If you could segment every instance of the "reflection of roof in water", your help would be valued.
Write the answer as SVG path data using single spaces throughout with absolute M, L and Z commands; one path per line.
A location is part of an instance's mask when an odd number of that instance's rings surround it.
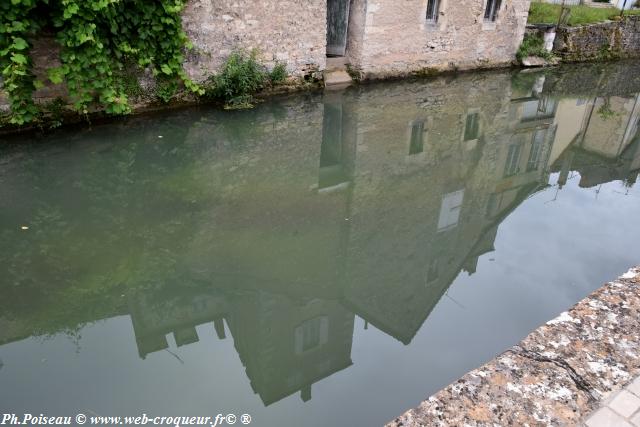
M 638 168 L 632 169 L 634 162 L 640 154 L 640 137 L 636 137 L 629 145 L 627 145 L 619 156 L 614 158 L 609 157 L 590 151 L 578 146 L 570 146 L 554 163 L 551 167 L 551 172 L 560 172 L 563 166 L 563 162 L 569 160 L 570 164 L 569 169 L 579 173 L 580 177 L 579 187 L 584 188 L 589 188 L 612 181 L 624 181 L 635 182 L 635 178 L 639 172 Z

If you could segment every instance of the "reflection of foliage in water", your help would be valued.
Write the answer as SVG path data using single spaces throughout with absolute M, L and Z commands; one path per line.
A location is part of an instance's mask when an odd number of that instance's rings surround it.
M 540 77 L 545 75 L 545 71 L 535 72 L 521 72 L 512 74 L 511 85 L 514 96 L 518 97 L 522 97 L 526 96 L 531 93 L 532 89 L 537 81 Z
M 610 102 L 610 97 L 605 97 L 604 99 L 604 103 L 598 108 L 597 112 L 600 117 L 603 121 L 605 121 L 617 115 L 618 114 L 612 110 Z
M 96 143 L 89 149 L 73 146 L 74 163 L 65 171 L 51 170 L 63 163 L 27 160 L 14 179 L 27 189 L 20 196 L 25 201 L 38 200 L 36 207 L 14 206 L 11 213 L 30 228 L 22 231 L 19 227 L 3 230 L 0 235 L 4 243 L 0 248 L 0 269 L 7 272 L 0 286 L 3 296 L 0 302 L 0 312 L 5 319 L 18 318 L 37 335 L 64 331 L 73 336 L 85 322 L 126 311 L 126 295 L 144 288 L 159 287 L 177 280 L 177 258 L 190 239 L 193 231 L 190 226 L 177 219 L 195 212 L 199 207 L 183 203 L 184 195 L 161 190 L 157 184 L 175 171 L 183 175 L 193 163 L 193 153 L 183 145 L 185 131 L 176 132 L 177 128 L 152 129 L 153 142 L 130 142 L 103 147 Z M 159 141 L 156 136 L 163 133 L 170 137 Z M 41 159 L 47 156 L 33 156 Z

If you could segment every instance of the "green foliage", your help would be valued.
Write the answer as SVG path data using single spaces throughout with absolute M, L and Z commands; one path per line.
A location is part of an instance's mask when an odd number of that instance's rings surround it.
M 529 56 L 534 56 L 543 58 L 547 60 L 551 59 L 553 55 L 544 48 L 544 40 L 540 37 L 536 35 L 526 34 L 524 38 L 522 43 L 516 53 L 516 58 L 520 61 Z
M 532 89 L 540 77 L 545 75 L 545 69 L 541 69 L 536 72 L 531 72 L 531 70 L 527 70 L 526 72 L 521 72 L 513 74 L 511 78 L 511 87 L 515 97 L 527 97 L 531 95 Z
M 186 0 L 5 0 L 0 3 L 0 67 L 4 81 L 4 88 L 9 93 L 12 115 L 11 122 L 17 124 L 27 123 L 36 117 L 37 109 L 32 99 L 32 94 L 37 84 L 31 70 L 32 62 L 30 55 L 31 41 L 42 29 L 53 30 L 60 47 L 60 67 L 48 70 L 48 78 L 53 83 L 66 83 L 75 110 L 85 114 L 94 106 L 99 106 L 111 114 L 124 114 L 130 111 L 127 93 L 127 82 L 122 78 L 125 65 L 132 63 L 139 68 L 150 68 L 155 75 L 173 83 L 172 89 L 180 83 L 193 92 L 201 93 L 201 88 L 187 77 L 182 67 L 183 59 L 183 48 L 191 46 L 181 26 L 181 14 Z M 169 90 L 164 90 L 161 97 L 165 98 Z
M 45 104 L 41 110 L 43 114 L 47 116 L 48 120 L 47 121 L 49 129 L 53 129 L 61 126 L 64 120 L 64 117 L 66 105 L 66 101 L 59 97 Z
M 578 5 L 574 6 L 569 6 L 571 12 L 568 25 L 573 26 L 583 25 L 592 23 L 601 22 L 616 17 L 620 15 L 620 10 L 613 7 L 596 8 L 583 5 Z M 529 10 L 528 23 L 557 23 L 562 5 L 539 2 L 532 2 Z M 640 10 L 625 10 L 624 15 L 631 15 L 640 14 Z
M 205 94 L 212 98 L 223 100 L 226 108 L 234 109 L 249 108 L 253 106 L 253 95 L 268 85 L 282 83 L 287 77 L 285 64 L 278 63 L 270 73 L 258 59 L 258 53 L 255 49 L 250 52 L 241 50 L 232 53 L 227 59 L 220 72 L 209 79 L 209 86 Z
M 10 103 L 14 116 L 11 120 L 13 123 L 20 124 L 30 121 L 36 116 L 37 110 L 31 98 L 31 94 L 35 89 L 35 79 L 31 71 L 32 62 L 28 53 L 31 47 L 27 36 L 37 30 L 41 24 L 37 21 L 29 18 L 35 8 L 37 0 L 13 0 L 0 2 L 0 68 L 4 82 L 3 86 L 9 94 Z
M 212 77 L 213 86 L 210 94 L 215 98 L 222 99 L 229 102 L 236 98 L 252 94 L 263 88 L 268 77 L 266 69 L 257 59 L 257 52 L 254 50 L 249 53 L 242 51 L 233 52 L 228 58 L 222 68 L 219 74 Z
M 271 71 L 269 75 L 270 80 L 272 84 L 278 84 L 283 82 L 286 80 L 287 76 L 286 64 L 278 62 Z
M 178 82 L 174 79 L 166 77 L 162 75 L 156 79 L 156 86 L 155 93 L 158 98 L 164 103 L 168 103 L 178 90 Z

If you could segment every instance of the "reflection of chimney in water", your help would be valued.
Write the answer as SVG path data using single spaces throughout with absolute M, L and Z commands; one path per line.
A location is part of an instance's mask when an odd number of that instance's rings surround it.
M 214 319 L 214 327 L 218 338 L 220 339 L 224 339 L 226 338 L 224 326 L 224 322 L 223 318 L 218 318 Z
M 560 190 L 566 184 L 570 170 L 574 155 L 574 152 L 570 150 L 565 155 L 563 159 L 560 175 L 558 179 L 558 183 Z
M 305 402 L 309 401 L 311 398 L 311 386 L 310 384 L 306 386 L 301 390 L 301 399 Z

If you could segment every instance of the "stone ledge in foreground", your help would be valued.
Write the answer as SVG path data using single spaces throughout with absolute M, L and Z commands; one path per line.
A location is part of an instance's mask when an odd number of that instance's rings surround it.
M 387 427 L 408 426 L 558 426 L 576 425 L 583 420 L 614 392 L 618 391 L 640 374 L 640 267 L 635 267 L 616 280 L 605 285 L 556 318 L 548 322 L 530 334 L 519 344 L 511 348 L 483 366 L 468 373 L 419 405 L 387 424 Z

